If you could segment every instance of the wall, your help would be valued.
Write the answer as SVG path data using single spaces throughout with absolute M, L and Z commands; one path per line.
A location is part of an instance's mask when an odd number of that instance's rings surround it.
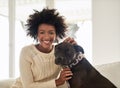
M 93 27 L 92 25 L 93 31 L 92 30 L 93 35 L 92 37 L 93 39 L 92 46 L 92 50 L 93 64 L 102 64 L 114 62 L 120 61 L 120 0 L 93 0 L 92 3 L 92 19 Z

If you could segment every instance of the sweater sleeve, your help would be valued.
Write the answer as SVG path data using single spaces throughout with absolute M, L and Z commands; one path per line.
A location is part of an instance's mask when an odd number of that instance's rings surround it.
M 34 77 L 32 73 L 31 66 L 32 62 L 31 64 L 30 58 L 31 58 L 29 54 L 28 56 L 27 52 L 30 52 L 23 49 L 22 50 L 20 56 L 20 74 L 23 86 L 23 88 L 56 88 L 55 79 L 49 80 L 50 81 L 40 82 L 35 82 L 33 79 Z

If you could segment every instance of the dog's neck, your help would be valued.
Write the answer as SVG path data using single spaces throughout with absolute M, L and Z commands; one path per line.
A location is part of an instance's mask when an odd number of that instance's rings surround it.
M 68 66 L 70 68 L 72 68 L 78 64 L 84 57 L 85 56 L 81 53 L 83 52 L 78 52 L 80 53 L 75 54 L 74 59 Z

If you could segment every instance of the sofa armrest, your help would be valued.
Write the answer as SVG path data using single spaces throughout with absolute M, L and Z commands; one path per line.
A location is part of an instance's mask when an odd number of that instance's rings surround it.
M 5 80 L 0 80 L 0 88 L 10 88 L 15 80 L 16 79 L 3 79 Z

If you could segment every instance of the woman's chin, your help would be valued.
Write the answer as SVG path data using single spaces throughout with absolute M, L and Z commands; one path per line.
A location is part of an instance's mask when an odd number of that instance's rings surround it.
M 46 45 L 42 47 L 47 50 L 51 50 L 52 48 L 52 46 L 50 45 Z

